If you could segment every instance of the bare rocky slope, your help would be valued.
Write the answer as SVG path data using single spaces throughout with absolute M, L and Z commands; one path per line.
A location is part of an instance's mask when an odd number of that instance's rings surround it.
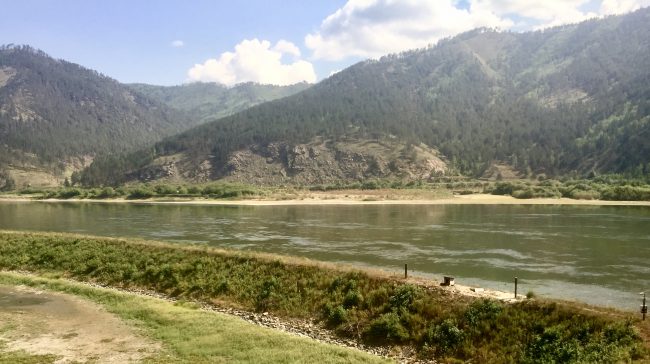
M 328 184 L 344 181 L 360 181 L 372 179 L 392 179 L 406 181 L 425 180 L 432 176 L 446 173 L 448 167 L 437 151 L 423 144 L 412 145 L 393 140 L 346 139 L 335 141 L 316 138 L 310 142 L 297 144 L 277 142 L 263 145 L 257 144 L 236 151 L 230 154 L 226 162 L 219 165 L 213 165 L 209 156 L 205 154 L 199 158 L 192 158 L 183 153 L 158 158 L 153 163 L 131 175 L 130 180 L 150 181 L 157 180 L 203 182 L 217 179 L 261 185 L 296 184 L 305 185 Z

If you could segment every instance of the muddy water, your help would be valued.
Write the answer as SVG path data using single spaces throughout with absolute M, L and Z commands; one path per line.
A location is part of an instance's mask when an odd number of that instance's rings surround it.
M 70 232 L 110 236 L 136 237 L 182 243 L 197 242 L 215 246 L 304 256 L 315 259 L 402 271 L 405 263 L 417 274 L 434 277 L 453 275 L 459 283 L 503 290 L 513 290 L 513 277 L 519 277 L 519 293 L 533 291 L 537 294 L 632 310 L 639 308 L 639 291 L 650 290 L 650 207 L 491 205 L 431 205 L 301 206 L 212 206 L 18 202 L 0 202 L 0 229 Z

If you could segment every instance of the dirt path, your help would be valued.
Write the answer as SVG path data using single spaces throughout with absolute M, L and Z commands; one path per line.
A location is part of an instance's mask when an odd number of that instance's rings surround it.
M 83 362 L 104 363 L 127 363 L 136 362 L 158 350 L 160 345 L 140 336 L 130 327 L 98 305 L 70 295 L 41 291 L 22 286 L 0 286 L 0 339 L 4 347 L 0 349 L 8 352 L 21 350 L 34 355 L 54 354 L 58 357 L 56 363 Z

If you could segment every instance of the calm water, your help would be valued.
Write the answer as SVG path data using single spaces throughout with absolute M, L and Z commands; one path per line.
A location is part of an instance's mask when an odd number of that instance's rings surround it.
M 0 202 L 0 229 L 70 232 L 109 236 L 136 237 L 177 242 L 199 242 L 216 246 L 304 256 L 315 259 L 402 271 L 404 263 L 420 275 L 429 276 L 454 275 L 459 283 L 512 291 L 513 276 L 519 276 L 521 293 L 532 290 L 538 294 L 636 310 L 640 302 L 638 292 L 650 289 L 650 207 L 474 205 L 409 206 L 381 205 L 359 206 L 214 206 L 22 202 Z

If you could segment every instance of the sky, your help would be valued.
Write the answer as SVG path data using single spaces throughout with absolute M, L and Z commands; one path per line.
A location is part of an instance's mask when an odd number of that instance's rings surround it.
M 650 0 L 287 0 L 252 0 L 248 1 L 196 0 L 0 0 L 0 7 L 4 15 L 0 24 L 0 44 L 26 44 L 45 51 L 53 57 L 80 64 L 126 83 L 146 83 L 160 85 L 174 85 L 199 81 L 232 85 L 243 82 L 284 85 L 300 82 L 317 82 L 361 60 L 434 44 L 439 40 L 479 27 L 486 27 L 518 32 L 536 30 L 634 10 L 650 5 Z

